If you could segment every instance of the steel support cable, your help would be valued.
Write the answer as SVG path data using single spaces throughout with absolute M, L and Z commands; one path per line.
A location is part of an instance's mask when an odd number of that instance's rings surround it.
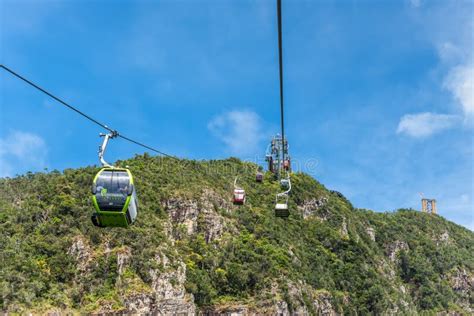
M 278 29 L 278 37 L 279 59 L 279 75 L 280 97 L 280 101 L 281 123 L 281 127 L 282 147 L 283 145 L 282 154 L 282 160 L 285 161 L 285 144 L 284 121 L 284 104 L 283 81 L 283 59 L 282 36 L 282 25 L 281 4 L 281 0 L 277 0 L 277 7 Z
M 286 148 L 285 144 L 284 121 L 284 104 L 283 81 L 283 56 L 282 33 L 282 21 L 281 4 L 281 0 L 277 0 L 277 7 L 278 29 L 278 37 L 279 59 L 279 73 L 280 95 L 280 105 L 281 119 L 282 155 L 282 160 L 285 164 L 285 158 Z M 278 195 L 285 196 L 288 202 L 288 195 L 291 190 L 291 183 L 289 179 L 289 174 L 288 176 L 289 186 L 287 191 L 286 191 Z
M 0 67 L 19 79 L 20 79 L 58 102 L 92 122 L 101 127 L 111 132 L 114 137 L 119 137 L 125 140 L 135 144 L 167 157 L 178 159 L 177 157 L 170 155 L 142 143 L 134 140 L 119 133 L 118 131 L 111 128 L 88 115 L 71 105 L 67 103 L 58 97 L 47 91 L 36 84 L 17 73 L 4 65 L 0 65 Z
M 72 110 L 86 118 L 94 123 L 107 130 L 113 133 L 115 131 L 110 128 L 104 124 L 98 121 L 79 110 L 65 102 L 64 101 L 45 90 L 34 83 L 15 72 L 7 67 L 3 65 L 0 65 L 1 69 L 2 68 L 11 74 L 18 78 L 42 92 L 68 108 Z
M 139 142 L 129 138 L 121 134 L 118 134 L 118 137 L 142 147 L 143 147 L 150 150 L 167 157 L 179 160 L 179 158 L 175 156 L 168 154 L 165 153 L 154 148 Z

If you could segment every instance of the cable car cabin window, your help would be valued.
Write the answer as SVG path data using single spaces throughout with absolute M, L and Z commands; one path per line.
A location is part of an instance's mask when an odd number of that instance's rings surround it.
M 130 179 L 126 171 L 102 171 L 96 182 L 96 194 L 95 194 L 99 208 L 103 211 L 114 211 L 121 212 L 126 202 L 130 185 Z

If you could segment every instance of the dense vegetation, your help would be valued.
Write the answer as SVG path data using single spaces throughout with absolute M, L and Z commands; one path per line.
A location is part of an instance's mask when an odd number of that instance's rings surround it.
M 118 311 L 124 308 L 122 298 L 131 293 L 151 291 L 151 270 L 164 268 L 154 259 L 161 252 L 173 261 L 185 262 L 186 268 L 185 291 L 193 294 L 195 303 L 201 308 L 214 305 L 239 303 L 254 306 L 275 296 L 271 289 L 276 286 L 281 299 L 287 301 L 290 311 L 302 304 L 312 312 L 309 296 L 304 292 L 299 303 L 291 295 L 291 287 L 299 286 L 329 293 L 334 311 L 352 314 L 363 314 L 402 310 L 404 303 L 415 311 L 435 312 L 448 310 L 461 312 L 474 303 L 472 289 L 463 294 L 453 284 L 459 271 L 466 271 L 472 277 L 474 269 L 474 235 L 471 231 L 447 221 L 441 217 L 410 210 L 382 213 L 356 209 L 339 193 L 330 191 L 307 175 L 299 173 L 292 176 L 293 188 L 290 203 L 291 216 L 287 219 L 274 218 L 273 205 L 280 186 L 267 173 L 263 184 L 255 183 L 255 165 L 234 159 L 218 161 L 180 161 L 150 157 L 146 154 L 117 164 L 129 166 L 135 176 L 140 206 L 139 219 L 131 228 L 96 228 L 90 223 L 91 206 L 89 193 L 91 182 L 98 168 L 92 167 L 23 175 L 10 179 L 0 179 L 0 258 L 2 265 L 0 272 L 0 310 L 12 312 L 45 311 L 54 307 L 67 311 L 97 312 L 103 303 Z M 205 189 L 230 202 L 233 180 L 236 175 L 248 194 L 246 206 L 226 208 L 221 202 L 214 201 L 216 214 L 224 219 L 224 229 L 217 239 L 206 238 L 206 222 L 199 223 L 195 232 L 188 234 L 182 223 L 172 223 L 172 239 L 166 227 L 170 220 L 165 203 L 172 197 L 198 201 Z M 82 236 L 91 247 L 93 264 L 82 270 L 70 250 L 76 236 Z M 116 257 L 126 246 L 133 254 L 127 267 L 119 276 Z M 311 200 L 322 201 L 320 207 L 314 207 L 309 217 L 303 218 L 302 207 Z M 367 228 L 373 229 L 375 237 L 371 238 Z M 205 220 L 199 215 L 197 222 Z

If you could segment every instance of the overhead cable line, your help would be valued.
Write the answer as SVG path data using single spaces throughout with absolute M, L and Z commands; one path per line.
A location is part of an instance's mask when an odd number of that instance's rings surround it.
M 278 29 L 278 37 L 279 59 L 279 73 L 280 95 L 280 101 L 281 123 L 281 130 L 282 144 L 284 150 L 285 144 L 284 123 L 284 104 L 283 81 L 283 59 L 282 36 L 282 25 L 281 4 L 281 0 L 277 0 L 277 7 Z M 283 150 L 282 156 L 283 162 L 285 159 L 285 151 Z
M 111 132 L 115 132 L 111 128 L 89 116 L 76 108 L 70 105 L 64 101 L 45 90 L 34 83 L 15 72 L 7 67 L 3 65 L 0 65 L 1 69 L 2 68 L 16 77 L 22 80 L 28 84 L 52 98 L 65 106 L 86 118 L 94 123 Z
M 164 156 L 175 159 L 179 159 L 177 157 L 167 154 L 150 146 L 147 145 L 132 139 L 126 136 L 121 134 L 117 131 L 102 123 L 81 111 L 75 107 L 62 100 L 46 90 L 12 70 L 4 65 L 0 65 L 0 67 L 19 79 L 20 79 L 36 89 L 47 95 L 58 102 L 92 122 L 101 127 L 109 131 L 115 137 L 119 137 L 125 140 L 150 150 Z

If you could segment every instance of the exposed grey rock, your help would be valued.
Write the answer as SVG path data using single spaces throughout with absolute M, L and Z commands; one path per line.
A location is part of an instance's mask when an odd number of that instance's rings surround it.
M 375 241 L 375 229 L 372 227 L 368 226 L 366 229 L 366 232 L 371 240 L 374 241 Z
M 137 314 L 146 314 L 151 313 L 154 309 L 154 299 L 151 295 L 142 293 L 137 293 L 137 294 L 126 297 L 123 302 L 126 308 L 127 312 Z
M 282 295 L 281 291 L 277 282 L 272 282 L 269 292 L 271 299 L 263 300 L 258 301 L 252 308 L 249 315 L 270 315 L 289 316 L 290 314 L 287 302 L 282 299 Z
M 386 314 L 389 315 L 394 315 L 405 314 L 401 312 L 405 309 L 404 308 L 408 306 L 408 303 L 406 306 L 396 305 L 398 304 L 393 304 L 391 307 L 386 310 Z M 406 303 L 405 301 L 404 303 Z
M 349 236 L 348 231 L 346 220 L 347 219 L 343 218 L 342 225 L 340 231 L 340 232 L 342 236 L 347 238 Z
M 157 299 L 184 298 L 185 292 L 184 285 L 185 279 L 186 267 L 183 262 L 179 262 L 175 263 L 175 267 L 170 267 L 170 262 L 167 256 L 162 254 L 156 256 L 156 261 L 162 265 L 162 269 L 152 270 L 150 272 L 152 283 L 151 287 L 155 291 Z
M 217 193 L 213 191 L 208 189 L 204 189 L 202 193 L 200 201 L 204 210 L 211 211 L 216 211 L 217 209 L 221 209 L 225 211 L 226 212 L 230 212 L 231 210 L 231 205 L 229 201 Z
M 186 267 L 184 263 L 180 261 L 172 262 L 165 254 L 161 253 L 154 258 L 161 267 L 158 269 L 154 269 L 149 272 L 151 277 L 151 290 L 126 296 L 123 300 L 127 314 L 142 314 L 165 315 L 195 315 L 196 311 L 193 295 L 186 293 L 184 285 L 186 278 Z M 124 252 L 120 260 L 123 262 L 122 269 L 127 261 L 127 252 Z
M 443 241 L 448 241 L 449 239 L 449 234 L 446 230 L 444 233 L 440 235 L 440 239 L 438 240 Z
M 288 316 L 290 315 L 287 302 L 283 301 L 277 301 L 275 304 L 275 315 L 282 316 Z
M 400 289 L 400 291 L 404 296 L 407 292 L 406 289 L 404 285 L 401 285 L 399 289 Z
M 254 314 L 250 313 L 248 307 L 244 305 L 238 305 L 234 306 L 229 306 L 212 308 L 204 311 L 200 314 L 207 316 L 241 316 L 252 315 Z
M 229 202 L 221 197 L 220 195 L 215 192 L 211 190 L 205 189 L 202 194 L 200 200 L 201 211 L 202 217 L 198 224 L 198 230 L 204 232 L 206 241 L 208 243 L 219 238 L 223 234 L 224 230 L 224 219 L 218 212 L 219 209 L 229 212 L 230 208 L 231 208 Z
M 207 215 L 203 217 L 202 221 L 199 226 L 199 229 L 204 231 L 205 237 L 206 242 L 209 243 L 216 239 L 220 238 L 224 231 L 224 222 L 223 218 L 219 215 L 215 214 L 207 214 Z
M 186 270 L 184 263 L 180 261 L 172 263 L 166 255 L 161 254 L 156 256 L 155 260 L 161 265 L 161 269 L 154 270 L 150 271 L 152 281 L 151 292 L 147 291 L 126 296 L 123 300 L 127 313 L 163 315 L 195 315 L 195 308 L 193 296 L 185 292 L 184 286 Z M 125 248 L 117 251 L 117 268 L 120 276 L 128 264 L 131 257 L 131 252 L 129 248 Z
M 190 200 L 178 197 L 168 199 L 165 203 L 165 209 L 170 216 L 172 223 L 177 224 L 182 224 L 186 229 L 186 233 L 189 235 L 193 234 L 197 228 L 197 220 L 199 213 L 199 209 L 197 201 Z
M 304 315 L 308 312 L 306 307 L 304 304 L 302 291 L 305 284 L 301 281 L 297 283 L 289 282 L 288 285 L 288 296 L 290 297 L 293 308 L 293 314 L 296 315 Z
M 166 236 L 171 243 L 174 246 L 175 238 L 173 230 L 173 225 L 171 221 L 171 219 L 169 219 L 163 222 L 163 230 Z
M 77 265 L 78 270 L 83 272 L 87 270 L 92 256 L 92 251 L 87 241 L 84 237 L 79 235 L 75 237 L 72 244 L 69 248 L 67 253 L 75 258 Z
M 181 315 L 185 316 L 186 315 L 196 315 L 196 310 L 193 297 L 191 295 L 187 297 L 190 300 L 178 300 L 172 299 L 162 300 L 158 301 L 154 310 L 153 311 L 153 315 L 164 315 L 168 316 Z
M 186 280 L 186 266 L 182 261 L 170 262 L 169 258 L 163 254 L 161 254 L 156 257 L 157 262 L 161 264 L 161 269 L 153 270 L 150 271 L 152 282 L 151 286 L 154 292 L 155 303 L 155 307 L 154 311 L 160 315 L 191 314 L 195 313 L 194 299 L 192 294 L 187 294 L 185 290 L 184 284 Z
M 338 315 L 333 305 L 332 300 L 332 296 L 330 292 L 324 290 L 320 290 L 316 291 L 313 288 L 302 281 L 295 283 L 292 282 L 288 283 L 288 295 L 291 301 L 291 304 L 293 308 L 291 315 L 309 315 L 315 312 L 317 315 L 334 316 Z M 311 299 L 311 306 L 305 306 L 305 297 Z
M 329 212 L 327 212 L 323 211 L 323 207 L 327 204 L 328 199 L 325 197 L 319 197 L 321 198 L 316 198 L 306 201 L 304 201 L 302 205 L 298 205 L 297 207 L 300 212 L 302 212 L 303 218 L 305 219 L 311 216 L 315 216 L 323 221 L 327 220 L 328 216 L 329 216 Z
M 444 231 L 441 235 L 437 236 L 437 238 L 435 238 L 436 244 L 438 246 L 449 243 L 450 237 L 448 231 Z
M 455 274 L 451 278 L 451 282 L 453 290 L 464 294 L 468 294 L 470 292 L 474 294 L 474 275 L 470 274 L 464 269 L 458 269 Z
M 336 316 L 337 314 L 333 307 L 332 302 L 332 295 L 328 292 L 324 291 L 320 291 L 315 294 L 315 298 L 313 301 L 313 308 L 317 315 L 326 316 Z
M 448 277 L 448 281 L 449 281 L 453 290 L 459 294 L 459 298 L 456 303 L 463 308 L 467 313 L 474 315 L 474 307 L 471 302 L 472 302 L 472 297 L 474 297 L 474 274 L 468 271 L 464 268 L 457 268 L 451 276 Z
M 376 268 L 381 275 L 382 275 L 386 278 L 393 281 L 396 279 L 397 274 L 395 271 L 393 263 L 389 262 L 388 260 L 382 259 L 380 260 L 379 260 L 377 266 L 376 264 Z
M 197 232 L 204 232 L 205 238 L 208 243 L 220 237 L 224 231 L 224 218 L 218 212 L 219 209 L 229 213 L 230 207 L 230 203 L 213 191 L 205 189 L 198 200 L 191 200 L 180 197 L 175 197 L 167 200 L 164 204 L 165 210 L 169 213 L 172 225 L 175 228 L 172 234 L 167 230 L 167 234 L 171 235 L 175 238 L 182 238 L 181 233 L 183 229 L 187 235 L 191 235 Z
M 131 256 L 131 251 L 129 247 L 124 247 L 124 248 L 117 252 L 117 271 L 119 276 L 121 276 L 122 275 L 125 268 L 128 264 L 130 260 Z
M 394 242 L 387 245 L 386 246 L 386 253 L 389 258 L 391 262 L 395 262 L 397 258 L 398 253 L 402 250 L 408 251 L 409 249 L 408 244 L 404 241 L 400 241 L 398 240 Z

